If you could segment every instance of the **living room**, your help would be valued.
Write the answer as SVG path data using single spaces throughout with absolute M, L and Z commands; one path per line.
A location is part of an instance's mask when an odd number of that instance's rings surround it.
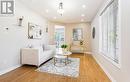
M 124 0 L 83 0 L 79 1 L 71 0 L 53 0 L 55 1 L 49 0 L 14 0 L 0 0 L 0 33 L 0 82 L 39 82 L 43 81 L 48 82 L 57 82 L 61 81 L 66 82 L 130 82 L 129 73 L 130 73 L 129 69 L 130 65 L 129 54 L 129 45 L 130 38 L 128 37 L 129 33 L 130 10 L 127 10 L 130 4 L 129 0 L 122 1 Z

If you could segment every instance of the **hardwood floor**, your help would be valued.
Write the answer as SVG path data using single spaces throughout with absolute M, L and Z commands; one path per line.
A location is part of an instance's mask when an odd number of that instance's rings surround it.
M 72 57 L 76 57 L 80 58 L 80 74 L 78 78 L 74 78 L 62 76 L 50 74 L 41 72 L 38 72 L 34 71 L 38 68 L 31 66 L 23 66 L 19 68 L 18 68 L 15 70 L 1 76 L 0 77 L 0 82 L 112 82 L 109 79 L 100 67 L 96 62 L 92 56 L 90 55 L 83 56 L 83 54 L 73 54 Z

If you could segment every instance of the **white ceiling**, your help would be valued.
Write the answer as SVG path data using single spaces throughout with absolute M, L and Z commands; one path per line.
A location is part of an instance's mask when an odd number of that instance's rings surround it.
M 22 0 L 20 1 L 34 10 L 34 11 L 40 14 L 46 18 L 51 21 L 66 23 L 70 23 L 85 22 L 91 22 L 94 17 L 96 14 L 101 5 L 104 1 L 104 0 Z M 57 12 L 57 11 L 59 4 L 61 1 L 63 2 L 63 6 L 65 11 L 63 15 L 64 16 L 60 16 Z M 86 7 L 84 8 L 81 6 L 86 5 Z M 86 16 L 81 16 L 83 14 Z

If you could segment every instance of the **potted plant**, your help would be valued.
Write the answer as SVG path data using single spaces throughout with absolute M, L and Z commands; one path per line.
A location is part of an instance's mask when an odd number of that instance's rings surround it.
M 68 46 L 66 44 L 62 44 L 61 47 L 63 51 L 64 53 L 65 51 Z

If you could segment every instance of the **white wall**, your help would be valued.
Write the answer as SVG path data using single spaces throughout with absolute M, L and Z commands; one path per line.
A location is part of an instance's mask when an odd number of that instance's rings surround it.
M 130 8 L 129 10 L 130 4 L 130 0 L 119 0 L 119 7 L 120 11 L 119 15 L 120 21 L 119 25 L 121 28 L 121 68 L 119 68 L 114 65 L 106 59 L 100 54 L 99 53 L 99 14 L 100 10 L 97 15 L 94 19 L 91 25 L 96 27 L 96 38 L 93 40 L 92 38 L 92 50 L 94 54 L 93 56 L 94 56 L 97 61 L 98 59 L 99 64 L 103 67 L 105 71 L 112 80 L 112 78 L 117 82 L 130 82 L 130 36 L 129 38 L 130 32 Z M 103 8 L 102 6 L 101 10 Z
M 16 0 L 15 5 L 15 12 L 14 16 L 5 16 L 7 17 L 0 16 L 0 74 L 5 72 L 9 70 L 10 69 L 16 68 L 15 67 L 20 65 L 20 49 L 26 47 L 30 44 L 38 44 L 36 45 L 43 43 L 47 43 L 48 41 L 47 34 L 45 33 L 43 34 L 43 38 L 40 40 L 35 39 L 33 40 L 29 40 L 28 37 L 28 22 L 31 22 L 42 26 L 43 30 L 46 26 L 46 20 L 36 13 L 35 13 Z M 18 17 L 21 17 L 19 16 L 24 16 L 23 25 L 22 27 L 19 27 L 17 21 L 18 21 Z M 5 30 L 4 28 L 6 27 L 10 29 L 9 30 Z

